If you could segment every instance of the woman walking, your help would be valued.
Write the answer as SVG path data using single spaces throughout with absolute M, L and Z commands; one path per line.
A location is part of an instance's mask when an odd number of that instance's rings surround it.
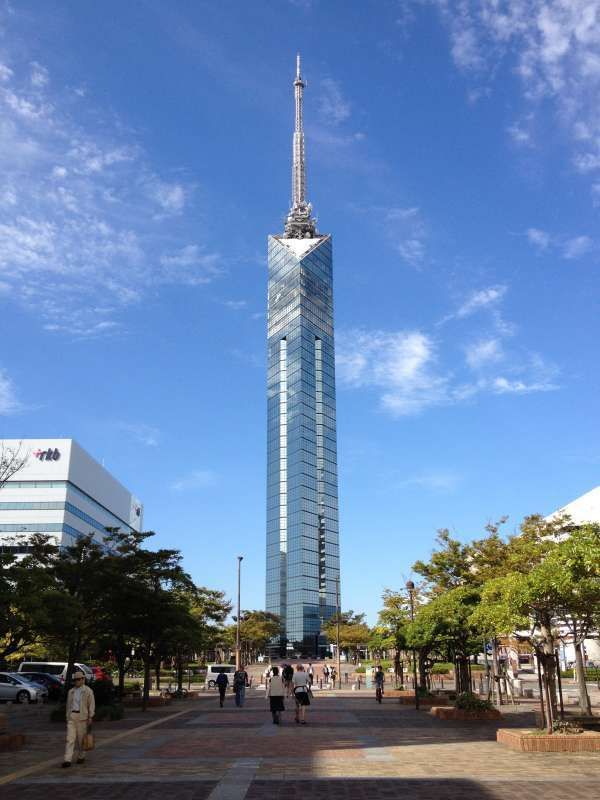
M 285 710 L 284 705 L 284 687 L 282 679 L 279 675 L 279 671 L 278 667 L 272 667 L 272 675 L 269 682 L 267 690 L 267 696 L 269 697 L 270 709 L 273 720 L 273 724 L 280 724 L 280 713 Z
M 309 682 L 309 677 L 305 671 L 302 664 L 298 664 L 296 673 L 293 678 L 293 688 L 296 705 L 295 719 L 296 723 L 306 724 L 305 715 L 306 707 L 310 705 Z

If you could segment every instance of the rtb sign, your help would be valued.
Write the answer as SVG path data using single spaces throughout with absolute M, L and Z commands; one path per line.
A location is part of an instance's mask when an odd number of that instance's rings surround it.
M 60 451 L 56 448 L 50 448 L 46 450 L 39 450 L 33 451 L 32 455 L 41 461 L 56 461 L 60 459 Z

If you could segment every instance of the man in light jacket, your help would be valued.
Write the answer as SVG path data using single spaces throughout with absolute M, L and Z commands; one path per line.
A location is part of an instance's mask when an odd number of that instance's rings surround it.
M 83 764 L 85 759 L 85 752 L 83 748 L 84 737 L 87 732 L 95 713 L 95 700 L 93 692 L 85 683 L 85 677 L 82 671 L 76 671 L 73 675 L 74 686 L 68 691 L 66 706 L 67 733 L 64 760 L 62 764 L 63 768 L 70 767 L 75 747 L 77 748 L 77 764 Z

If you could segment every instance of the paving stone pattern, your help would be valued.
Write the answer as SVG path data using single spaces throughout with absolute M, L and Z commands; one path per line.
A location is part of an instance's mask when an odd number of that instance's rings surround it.
M 34 764 L 55 754 L 55 763 L 0 787 L 1 800 L 78 800 L 262 800 L 324 798 L 328 800 L 398 798 L 411 800 L 505 800 L 508 796 L 536 800 L 600 800 L 600 754 L 517 754 L 495 743 L 497 725 L 523 727 L 533 724 L 533 708 L 510 711 L 502 722 L 470 723 L 438 720 L 390 698 L 379 706 L 371 695 L 327 697 L 317 695 L 307 712 L 307 726 L 296 725 L 289 699 L 282 726 L 273 726 L 263 693 L 252 690 L 243 709 L 236 709 L 229 694 L 223 710 L 214 694 L 177 704 L 155 716 L 135 717 L 138 725 L 157 719 L 159 724 L 139 732 L 130 726 L 97 726 L 98 748 L 89 754 L 86 765 L 59 769 L 62 731 L 48 726 L 32 737 L 32 744 L 12 762 L 0 759 L 2 773 Z M 129 728 L 129 734 L 112 744 L 111 738 Z M 172 714 L 183 710 L 187 712 L 172 720 Z

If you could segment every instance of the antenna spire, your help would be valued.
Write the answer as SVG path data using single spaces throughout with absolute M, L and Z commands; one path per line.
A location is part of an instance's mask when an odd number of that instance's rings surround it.
M 299 52 L 296 59 L 296 77 L 294 82 L 295 110 L 295 125 L 293 137 L 292 178 L 292 201 L 291 208 L 286 221 L 284 237 L 289 238 L 313 238 L 315 234 L 315 220 L 311 217 L 312 207 L 306 200 L 306 174 L 305 151 L 303 124 L 303 94 L 305 83 L 301 76 L 301 61 Z

